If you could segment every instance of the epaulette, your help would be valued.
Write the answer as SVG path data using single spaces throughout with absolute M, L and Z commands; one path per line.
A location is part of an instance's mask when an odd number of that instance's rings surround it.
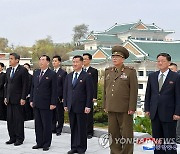
M 114 67 L 107 67 L 109 68 L 105 68 L 105 71 L 114 69 Z
M 133 71 L 134 67 L 130 66 L 125 66 L 124 68 L 128 69 L 132 69 Z

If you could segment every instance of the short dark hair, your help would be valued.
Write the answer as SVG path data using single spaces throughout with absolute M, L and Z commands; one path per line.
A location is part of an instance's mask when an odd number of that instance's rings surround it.
M 0 66 L 3 67 L 4 67 L 4 63 L 1 63 L 0 61 Z
M 171 62 L 169 66 L 176 66 L 177 68 L 177 64 L 172 62 L 172 64 Z
M 29 68 L 30 69 L 31 68 L 30 64 L 26 63 L 23 65 L 27 65 Z
M 89 59 L 92 60 L 92 55 L 88 53 L 84 53 L 83 56 L 88 56 Z
M 167 57 L 165 58 L 169 61 L 171 61 L 171 56 L 167 53 L 161 53 L 157 55 L 157 59 L 159 56 Z
M 39 59 L 42 57 L 46 57 L 46 60 L 50 62 L 50 57 L 46 55 L 42 55 Z
M 81 59 L 79 60 L 83 62 L 83 57 L 79 55 L 75 55 L 73 58 L 73 59 L 77 58 Z
M 20 55 L 19 55 L 16 53 L 10 53 L 10 56 L 14 56 L 14 58 L 20 60 Z
M 60 63 L 61 61 L 61 57 L 58 55 L 53 56 L 53 59 L 56 58 L 57 58 Z

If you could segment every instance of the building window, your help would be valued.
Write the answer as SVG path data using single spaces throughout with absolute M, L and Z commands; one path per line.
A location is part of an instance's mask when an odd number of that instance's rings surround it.
M 141 40 L 146 40 L 146 38 L 138 38 Z
M 155 71 L 146 71 L 146 76 L 150 76 L 148 75 L 154 72 Z
M 152 40 L 150 39 L 152 38 L 147 38 L 148 41 Z
M 158 40 L 154 38 L 153 41 L 158 41 Z
M 138 76 L 144 76 L 144 72 L 142 71 L 138 71 Z
M 138 89 L 143 89 L 143 84 L 138 84 Z

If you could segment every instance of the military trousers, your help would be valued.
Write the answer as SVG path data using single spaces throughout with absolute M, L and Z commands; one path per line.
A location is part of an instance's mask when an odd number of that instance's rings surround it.
M 111 154 L 133 154 L 133 146 L 134 148 L 133 139 L 133 117 L 132 115 L 128 115 L 128 113 L 122 112 L 108 112 L 108 130 L 112 138 L 112 142 L 110 146 L 110 148 Z

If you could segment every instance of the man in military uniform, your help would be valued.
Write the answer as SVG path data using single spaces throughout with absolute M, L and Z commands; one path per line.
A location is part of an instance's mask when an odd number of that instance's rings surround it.
M 133 139 L 133 115 L 136 109 L 137 100 L 138 88 L 137 78 L 135 69 L 123 65 L 124 60 L 128 58 L 129 57 L 129 53 L 127 49 L 121 46 L 114 46 L 112 49 L 112 61 L 114 66 L 110 67 L 105 70 L 104 89 L 104 99 L 103 106 L 106 112 L 108 112 L 108 130 L 110 134 L 112 137 L 112 144 L 110 145 L 111 153 L 112 154 L 132 154 L 133 152 L 133 143 L 131 144 L 127 143 L 121 144 L 122 139 Z

